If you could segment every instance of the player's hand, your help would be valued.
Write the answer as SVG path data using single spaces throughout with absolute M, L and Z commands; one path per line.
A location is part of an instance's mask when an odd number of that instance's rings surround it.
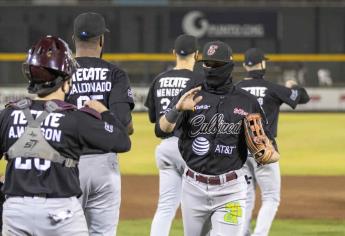
M 201 101 L 202 100 L 202 96 L 199 96 L 195 97 L 197 93 L 201 90 L 201 86 L 199 86 L 188 91 L 180 98 L 176 105 L 176 109 L 180 111 L 185 110 L 194 110 L 195 105 Z
M 86 101 L 84 105 L 87 107 L 91 108 L 95 110 L 99 113 L 100 113 L 104 112 L 108 110 L 107 107 L 106 107 L 100 102 L 96 100 L 88 100 L 90 101 Z
M 285 83 L 285 87 L 289 88 L 293 88 L 291 87 L 298 85 L 296 81 L 292 80 L 287 80 Z

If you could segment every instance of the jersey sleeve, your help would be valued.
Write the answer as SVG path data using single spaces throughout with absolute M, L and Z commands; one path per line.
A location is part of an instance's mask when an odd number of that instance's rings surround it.
M 3 110 L 0 110 L 0 131 L 3 135 L 3 126 L 4 114 Z M 3 153 L 3 147 L 4 141 L 1 139 L 4 137 L 0 136 L 0 159 L 2 159 Z
M 297 86 L 296 84 L 293 88 L 293 89 L 297 89 L 300 93 L 300 98 L 298 104 L 304 104 L 308 103 L 310 99 L 309 95 L 306 90 L 305 88 Z
M 118 69 L 114 69 L 111 71 L 112 89 L 109 98 L 109 99 L 108 103 L 110 108 L 114 103 L 128 103 L 132 111 L 134 108 L 134 102 L 132 88 L 131 90 L 129 79 L 127 75 L 123 70 Z
M 129 104 L 125 102 L 117 102 L 119 103 L 114 103 L 108 108 L 113 112 L 111 113 L 116 114 L 117 117 L 124 126 L 128 126 L 128 124 L 132 121 L 131 108 Z
M 154 99 L 155 91 L 155 80 L 154 80 L 151 85 L 148 92 L 144 106 L 145 105 L 148 109 L 148 113 L 149 119 L 151 123 L 155 123 L 156 121 L 156 115 L 155 98 Z
M 300 100 L 301 94 L 300 90 L 296 88 L 288 88 L 284 86 L 280 85 L 276 85 L 274 89 L 274 93 L 276 97 L 280 100 L 281 103 L 285 103 L 291 107 L 291 108 L 295 109 Z
M 102 119 L 103 120 L 99 120 L 83 112 L 79 112 L 78 125 L 79 142 L 80 142 L 82 146 L 85 145 L 90 147 L 94 147 L 101 150 L 105 152 L 117 152 L 117 153 L 129 151 L 131 144 L 129 137 L 125 128 L 121 123 L 116 117 L 116 116 L 109 111 L 101 113 Z

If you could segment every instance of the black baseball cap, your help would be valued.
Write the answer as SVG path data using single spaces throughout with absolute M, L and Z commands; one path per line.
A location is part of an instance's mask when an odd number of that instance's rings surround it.
M 179 55 L 185 56 L 192 53 L 196 52 L 198 49 L 197 50 L 198 45 L 197 44 L 197 40 L 194 36 L 183 34 L 176 38 L 174 46 L 175 52 Z
M 199 61 L 213 61 L 229 63 L 229 62 L 233 62 L 232 57 L 232 50 L 230 46 L 225 43 L 221 41 L 213 41 L 205 44 L 203 51 L 202 60 Z
M 247 50 L 244 55 L 244 61 L 245 65 L 250 66 L 256 65 L 256 64 L 260 63 L 265 60 L 268 60 L 267 56 L 266 58 L 263 51 L 257 48 L 251 48 Z
M 79 15 L 75 18 L 74 23 L 74 36 L 77 37 L 82 40 L 85 41 L 91 38 L 102 35 L 106 32 L 111 32 L 106 28 L 105 23 L 105 21 L 103 16 L 97 13 L 93 12 L 87 12 Z

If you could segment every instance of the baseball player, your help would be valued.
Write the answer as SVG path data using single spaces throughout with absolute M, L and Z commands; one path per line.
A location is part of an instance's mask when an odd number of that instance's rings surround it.
M 277 129 L 279 110 L 281 104 L 285 103 L 294 108 L 299 104 L 303 104 L 309 102 L 309 97 L 305 89 L 299 86 L 293 81 L 287 81 L 285 87 L 271 82 L 264 79 L 267 59 L 262 51 L 256 48 L 251 48 L 245 52 L 245 60 L 243 65 L 249 75 L 236 85 L 256 96 L 267 117 L 268 123 L 268 128 L 271 134 L 275 137 L 277 136 Z M 260 187 L 262 204 L 258 216 L 255 229 L 252 235 L 259 236 L 263 236 L 268 235 L 270 228 L 278 208 L 280 201 L 281 178 L 280 173 L 279 162 L 261 166 L 258 166 L 252 158 L 248 158 L 245 167 L 246 174 L 249 178 L 248 194 L 246 206 L 245 235 L 250 235 L 250 223 L 255 201 L 255 195 L 256 183 Z
M 128 133 L 132 135 L 133 129 L 131 111 L 134 107 L 134 103 L 128 77 L 125 72 L 115 65 L 101 59 L 104 43 L 104 33 L 108 31 L 103 17 L 97 13 L 87 12 L 77 16 L 74 22 L 74 39 L 76 50 L 76 59 L 80 67 L 73 76 L 72 83 L 72 87 L 68 99 L 69 102 L 78 106 L 83 107 L 85 101 L 92 99 L 99 101 L 115 114 L 117 115 L 122 124 L 128 128 Z M 83 193 L 80 199 L 84 210 L 89 229 L 90 235 L 105 235 L 114 236 L 118 225 L 120 204 L 121 200 L 121 182 L 119 165 L 117 153 L 108 153 L 101 150 L 96 150 L 95 152 L 81 157 L 79 168 L 80 170 L 80 180 Z
M 2 227 L 3 223 L 2 218 L 3 209 L 3 205 L 5 201 L 5 195 L 3 191 L 2 190 L 4 182 L 4 175 L 1 175 L 0 178 L 0 231 L 1 233 L 2 232 Z M 1 110 L 0 112 L 1 114 Z M 0 235 L 2 234 L 0 233 Z
M 104 105 L 96 101 L 88 101 L 87 105 L 95 110 L 87 109 L 77 110 L 76 107 L 63 101 L 71 86 L 71 77 L 75 70 L 76 64 L 66 43 L 60 38 L 48 36 L 38 41 L 31 49 L 22 70 L 29 81 L 28 91 L 37 95 L 36 100 L 24 99 L 7 105 L 6 109 L 0 114 L 0 156 L 4 155 L 8 161 L 4 186 L 4 192 L 6 196 L 3 212 L 3 235 L 8 236 L 19 235 L 52 236 L 73 235 L 84 236 L 88 235 L 87 225 L 83 211 L 77 197 L 81 195 L 78 174 L 78 163 L 80 154 L 94 153 L 96 147 L 104 152 L 122 152 L 130 150 L 130 142 L 126 128 L 121 123 Z M 122 140 L 122 142 L 114 142 L 114 140 Z
M 176 58 L 176 66 L 172 69 L 159 74 L 153 81 L 150 88 L 145 104 L 148 109 L 149 118 L 152 123 L 155 123 L 155 133 L 157 137 L 162 138 L 161 142 L 156 149 L 156 160 L 159 171 L 159 196 L 158 205 L 151 227 L 151 236 L 168 236 L 177 209 L 180 204 L 181 196 L 181 190 L 182 176 L 185 164 L 178 150 L 178 139 L 177 134 L 167 133 L 162 132 L 159 128 L 159 118 L 163 115 L 165 110 L 168 106 L 173 98 L 177 96 L 179 92 L 185 88 L 190 81 L 195 81 L 203 77 L 203 76 L 193 72 L 194 65 L 198 54 L 197 45 L 197 41 L 195 37 L 188 35 L 180 35 L 175 41 L 173 53 Z
M 242 168 L 247 158 L 247 147 L 244 129 L 244 118 L 251 113 L 261 113 L 261 108 L 254 96 L 233 85 L 231 76 L 234 65 L 232 58 L 232 50 L 228 45 L 220 41 L 206 43 L 203 52 L 203 69 L 206 77 L 205 82 L 187 92 L 183 92 L 170 104 L 166 114 L 160 118 L 160 128 L 165 132 L 172 132 L 175 128 L 181 132 L 178 145 L 182 156 L 186 163 L 186 168 L 183 175 L 181 204 L 184 230 L 184 235 L 188 236 L 219 235 L 243 235 L 243 225 L 245 214 L 246 191 L 247 185 Z M 272 152 L 276 153 L 273 147 Z
M 1 233 L 2 232 L 2 219 L 3 205 L 5 201 L 5 196 L 2 190 L 4 182 L 4 179 L 5 177 L 3 173 L 1 173 L 0 176 L 0 231 Z M 0 115 L 2 111 L 3 110 L 0 110 Z M 2 234 L 0 233 L 0 235 Z

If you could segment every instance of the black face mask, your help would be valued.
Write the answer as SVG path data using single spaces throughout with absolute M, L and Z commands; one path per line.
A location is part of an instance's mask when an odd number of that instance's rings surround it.
M 264 77 L 266 70 L 264 69 L 260 70 L 256 70 L 250 71 L 248 73 L 248 77 L 256 79 L 262 79 Z
M 212 88 L 217 88 L 223 85 L 227 82 L 230 77 L 233 70 L 234 64 L 232 63 L 227 63 L 225 65 L 213 68 L 214 67 L 203 67 L 204 72 L 206 76 L 206 84 Z

